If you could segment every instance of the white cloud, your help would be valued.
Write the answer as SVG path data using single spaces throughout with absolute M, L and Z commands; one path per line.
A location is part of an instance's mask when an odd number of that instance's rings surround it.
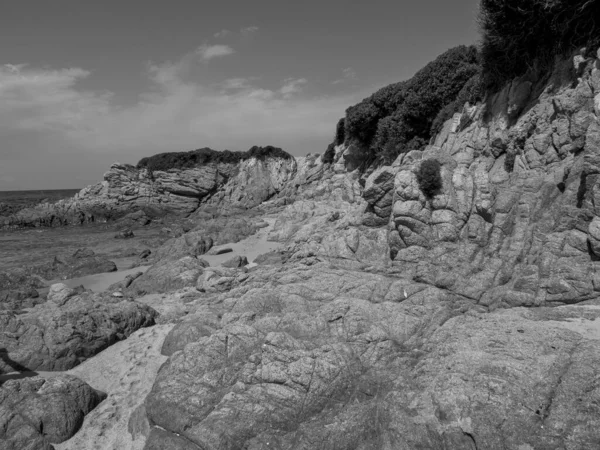
M 287 78 L 284 83 L 280 90 L 281 94 L 283 94 L 284 98 L 290 98 L 296 94 L 300 93 L 302 91 L 303 87 L 308 81 L 304 78 L 295 79 L 293 78 Z
M 230 30 L 224 29 L 218 32 L 213 35 L 216 38 L 223 38 L 227 36 L 232 32 L 228 31 Z
M 354 69 L 350 67 L 349 67 L 342 70 L 342 78 L 336 80 L 331 83 L 334 84 L 339 84 L 350 80 L 354 80 L 358 77 Z
M 36 148 L 39 156 L 48 155 L 50 145 L 58 149 L 77 149 L 78 155 L 119 154 L 119 159 L 132 162 L 157 152 L 178 151 L 208 146 L 217 149 L 245 150 L 253 145 L 275 145 L 297 154 L 322 151 L 330 140 L 337 120 L 343 115 L 346 108 L 363 98 L 368 92 L 359 92 L 349 95 L 325 96 L 310 96 L 301 89 L 308 83 L 305 78 L 290 78 L 271 88 L 256 85 L 252 79 L 232 78 L 217 84 L 205 82 L 189 74 L 203 56 L 193 52 L 176 61 L 159 64 L 151 63 L 147 65 L 148 86 L 140 95 L 138 101 L 127 106 L 117 104 L 109 93 L 96 93 L 80 88 L 76 82 L 90 75 L 88 71 L 78 68 L 54 70 L 30 68 L 23 66 L 15 70 L 6 66 L 0 70 L 0 134 L 17 130 L 33 130 L 45 134 L 39 140 L 53 143 Z
M 255 26 L 248 26 L 250 27 L 245 27 L 240 29 L 240 33 L 241 33 L 244 35 L 246 35 L 257 32 L 259 29 L 259 27 Z
M 218 45 L 212 45 L 204 44 L 197 49 L 196 52 L 202 60 L 207 61 L 214 58 L 221 57 L 233 54 L 234 50 L 230 46 L 217 44 Z

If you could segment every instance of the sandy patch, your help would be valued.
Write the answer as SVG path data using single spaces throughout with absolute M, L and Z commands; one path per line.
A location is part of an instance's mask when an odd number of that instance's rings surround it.
M 230 248 L 234 251 L 220 255 L 202 255 L 199 257 L 205 260 L 212 266 L 217 266 L 237 255 L 246 257 L 250 263 L 248 267 L 254 266 L 252 263 L 259 255 L 280 249 L 281 245 L 276 242 L 271 242 L 267 241 L 268 236 L 274 225 L 277 219 L 273 218 L 263 218 L 263 220 L 269 224 L 268 227 L 262 228 L 256 233 L 236 243 L 226 244 L 216 246 L 216 248 Z
M 79 377 L 93 387 L 108 394 L 108 398 L 86 416 L 83 426 L 74 437 L 61 444 L 55 444 L 56 450 L 107 449 L 142 449 L 145 443 L 145 437 L 139 433 L 135 438 L 128 431 L 129 417 L 143 403 L 153 384 L 160 367 L 168 358 L 159 354 L 165 337 L 174 324 L 164 324 L 138 330 L 127 339 L 117 343 L 67 373 Z
M 101 292 L 107 289 L 111 285 L 124 279 L 128 275 L 134 274 L 138 272 L 144 272 L 151 266 L 141 266 L 136 268 L 113 272 L 96 274 L 65 280 L 56 281 L 62 283 L 63 283 L 72 288 L 81 285 L 95 292 Z
M 600 317 L 591 318 L 575 317 L 571 317 L 561 321 L 548 321 L 548 323 L 558 327 L 565 328 L 578 333 L 588 340 L 600 340 Z M 578 306 L 559 307 L 562 308 L 583 308 L 596 311 L 600 309 L 600 305 L 576 305 Z

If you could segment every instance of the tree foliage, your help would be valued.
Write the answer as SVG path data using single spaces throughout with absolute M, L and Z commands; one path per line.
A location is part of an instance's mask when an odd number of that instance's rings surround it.
M 432 125 L 441 110 L 450 105 L 455 109 L 457 97 L 469 81 L 474 82 L 474 76 L 479 73 L 478 51 L 474 46 L 460 46 L 449 50 L 415 74 L 411 79 L 384 87 L 358 104 L 347 109 L 345 121 L 345 138 L 357 141 L 375 156 L 391 162 L 398 154 L 409 150 L 421 148 L 429 141 L 432 131 Z
M 479 19 L 482 37 L 481 55 L 483 74 L 486 87 L 493 89 L 498 88 L 515 77 L 522 75 L 529 69 L 536 66 L 542 69 L 548 69 L 556 56 L 583 46 L 596 48 L 600 43 L 600 0 L 481 0 Z

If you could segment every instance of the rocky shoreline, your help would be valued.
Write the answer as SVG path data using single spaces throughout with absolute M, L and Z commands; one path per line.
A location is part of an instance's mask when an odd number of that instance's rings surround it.
M 600 53 L 592 58 L 577 54 L 568 63 L 577 76 L 569 79 L 560 67 L 547 79 L 519 78 L 483 103 L 456 114 L 426 148 L 401 154 L 391 165 L 369 164 L 359 143 L 348 140 L 333 147 L 332 163 L 318 157 L 245 159 L 232 165 L 209 164 L 196 169 L 153 171 L 115 163 L 100 184 L 84 189 L 73 199 L 4 220 L 5 227 L 52 225 L 82 217 L 84 222 L 116 219 L 140 211 L 149 218 L 170 213 L 179 217 L 144 260 L 151 266 L 144 274 L 97 293 L 55 284 L 38 304 L 17 307 L 10 304 L 0 314 L 0 374 L 15 370 L 69 370 L 64 377 L 6 381 L 0 388 L 0 436 L 9 448 L 86 448 L 203 449 L 495 449 L 585 449 L 599 446 L 600 288 L 600 248 L 598 183 L 600 174 Z M 440 172 L 436 192 L 425 192 L 420 178 L 429 159 Z M 40 412 L 48 406 L 65 411 L 67 425 Z M 8 286 L 27 284 L 25 279 L 0 280 Z M 275 244 L 261 255 L 254 245 Z M 134 233 L 148 225 L 130 221 Z

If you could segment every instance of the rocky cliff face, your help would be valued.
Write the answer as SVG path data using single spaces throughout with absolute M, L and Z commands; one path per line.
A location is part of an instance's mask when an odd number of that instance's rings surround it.
M 167 215 L 186 216 L 196 210 L 202 202 L 228 209 L 237 208 L 245 209 L 256 206 L 282 189 L 286 182 L 294 177 L 296 170 L 295 159 L 274 155 L 260 158 L 251 157 L 234 163 L 222 162 L 210 162 L 195 168 L 175 169 L 151 172 L 146 169 L 138 169 L 131 165 L 114 163 L 104 175 L 104 181 L 83 189 L 73 198 L 22 210 L 11 216 L 0 218 L 0 225 L 6 229 L 36 226 L 57 226 L 101 222 L 121 218 L 135 211 L 143 211 L 150 216 L 160 216 Z
M 576 61 L 579 78 L 567 84 L 558 71 L 549 82 L 520 79 L 489 100 L 489 104 L 460 113 L 425 151 L 403 154 L 392 166 L 375 168 L 366 179 L 353 170 L 357 148 L 337 146 L 334 166 L 324 166 L 307 157 L 299 176 L 263 208 L 285 204 L 270 237 L 283 243 L 288 258 L 246 273 L 232 269 L 216 275 L 222 289 L 210 290 L 207 277 L 198 278 L 203 293 L 168 339 L 167 360 L 144 404 L 150 429 L 145 448 L 228 449 L 473 449 L 581 449 L 598 447 L 598 363 L 598 248 L 597 183 L 600 148 L 600 68 L 598 60 Z M 423 161 L 433 157 L 441 163 L 442 188 L 432 198 L 424 195 L 415 175 Z

